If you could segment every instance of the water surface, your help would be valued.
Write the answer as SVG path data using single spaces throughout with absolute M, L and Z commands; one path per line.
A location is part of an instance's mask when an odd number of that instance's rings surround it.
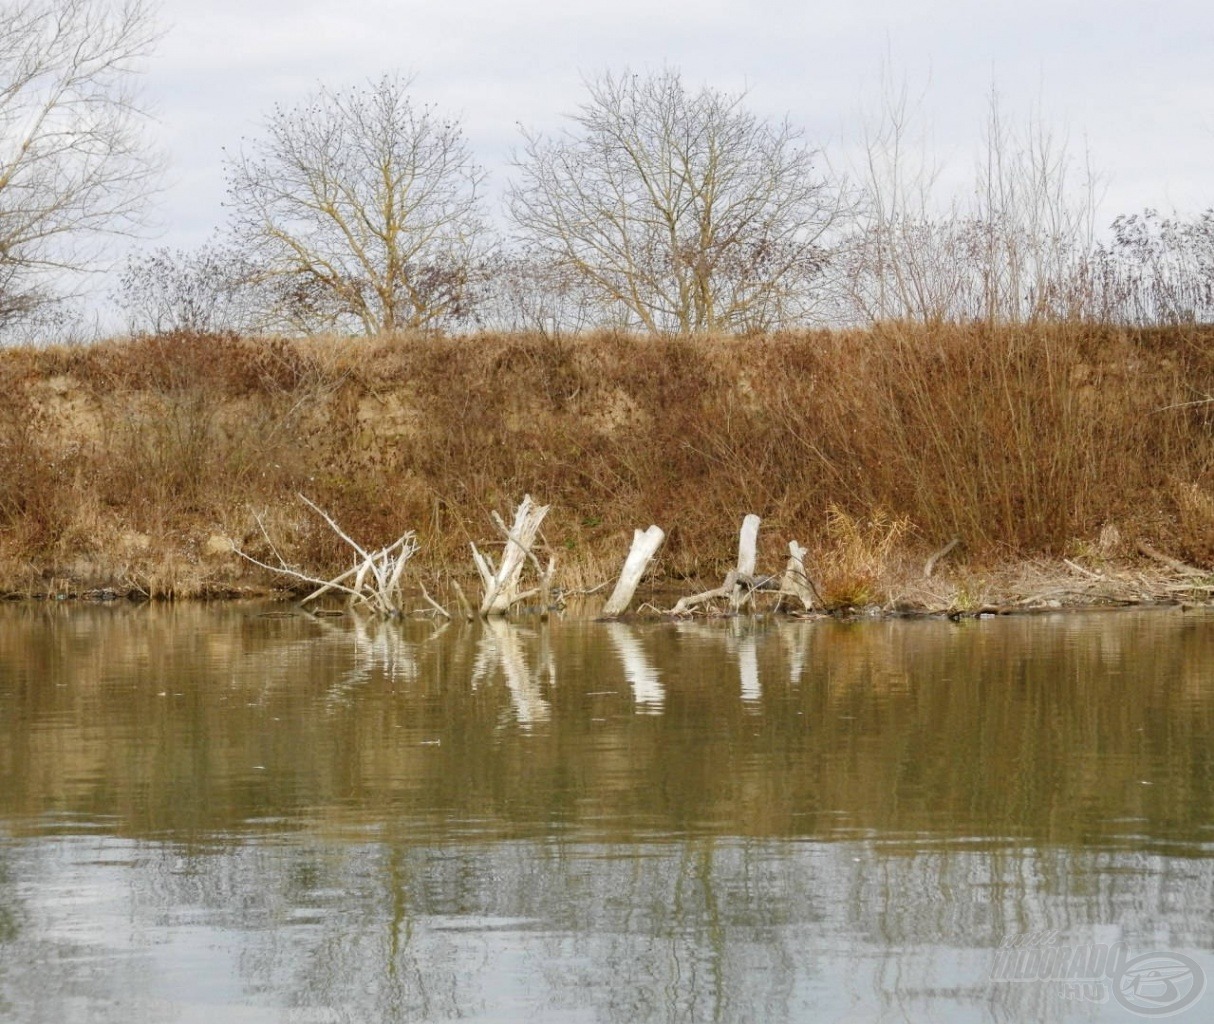
M 1109 970 L 1073 980 L 1008 980 L 1036 968 L 1009 966 L 1007 948 L 1112 951 L 1108 963 L 1159 951 L 1188 958 L 1214 983 L 1214 616 L 1183 611 L 1082 614 L 969 622 L 799 622 L 768 620 L 633 626 L 572 620 L 439 628 L 425 621 L 376 624 L 257 606 L 133 606 L 9 606 L 0 608 L 0 1019 L 26 1021 L 829 1021 L 1141 1020 L 1172 997 L 1160 979 L 1118 999 L 1130 976 Z M 1214 993 L 1204 992 L 1186 1018 L 1210 1019 Z

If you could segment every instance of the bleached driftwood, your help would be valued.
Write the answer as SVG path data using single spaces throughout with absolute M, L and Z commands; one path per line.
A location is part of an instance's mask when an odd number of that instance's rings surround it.
M 555 558 L 550 558 L 547 569 L 542 569 L 532 550 L 536 535 L 550 506 L 536 506 L 528 493 L 517 509 L 512 527 L 508 528 L 495 510 L 491 516 L 506 539 L 500 565 L 495 567 L 490 555 L 479 552 L 475 544 L 471 544 L 472 555 L 483 584 L 484 594 L 479 613 L 486 617 L 506 615 L 514 604 L 539 594 L 547 596 L 555 566 Z M 539 586 L 525 592 L 519 592 L 523 569 L 529 559 L 539 573 Z
M 680 598 L 669 613 L 676 616 L 686 614 L 696 607 L 710 601 L 731 596 L 735 590 L 737 578 L 737 570 L 731 570 L 727 575 L 722 586 L 701 593 Z
M 603 608 L 603 616 L 608 617 L 618 617 L 626 610 L 646 570 L 665 538 L 665 532 L 656 525 L 651 525 L 646 531 L 635 530 L 631 548 L 625 562 L 615 589 Z
M 816 594 L 816 589 L 805 568 L 804 561 L 807 550 L 795 540 L 789 542 L 790 556 L 780 583 L 780 593 L 799 599 L 805 611 L 813 610 Z
M 721 598 L 728 598 L 734 611 L 740 610 L 751 598 L 756 591 L 778 589 L 774 577 L 760 577 L 755 574 L 757 555 L 757 537 L 761 521 L 759 515 L 749 514 L 744 518 L 740 532 L 737 567 L 728 573 L 721 587 L 679 599 L 670 612 L 673 616 L 686 614 L 699 605 Z
M 960 537 L 953 537 L 948 543 L 933 553 L 927 560 L 924 567 L 923 574 L 924 578 L 930 578 L 939 562 L 954 550 L 960 543 Z
M 741 576 L 754 577 L 757 559 L 757 539 L 761 521 L 759 516 L 753 513 L 745 516 L 740 530 L 737 566 L 737 573 Z
M 357 605 L 365 605 L 377 614 L 394 616 L 402 613 L 402 579 L 405 567 L 419 548 L 414 532 L 408 531 L 390 545 L 369 552 L 351 538 L 325 511 L 300 493 L 299 498 L 326 521 L 332 530 L 354 550 L 358 559 L 351 568 L 329 580 L 308 575 L 290 567 L 274 545 L 260 517 L 254 517 L 278 565 L 262 562 L 233 545 L 233 552 L 247 561 L 262 568 L 309 583 L 318 588 L 305 597 L 301 603 L 306 604 L 330 592 L 344 593 Z

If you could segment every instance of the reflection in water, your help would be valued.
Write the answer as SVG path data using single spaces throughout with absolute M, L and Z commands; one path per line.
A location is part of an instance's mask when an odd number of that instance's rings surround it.
M 551 708 L 542 695 L 544 678 L 552 685 L 556 680 L 554 663 L 548 646 L 546 629 L 541 633 L 542 647 L 534 670 L 528 667 L 523 645 L 532 633 L 499 617 L 484 622 L 471 681 L 473 687 L 490 678 L 498 668 L 504 677 L 513 703 L 516 721 L 524 727 L 548 720 Z
M 665 701 L 665 690 L 661 682 L 660 673 L 653 666 L 646 655 L 640 638 L 632 627 L 619 622 L 607 623 L 606 628 L 611 641 L 623 664 L 626 677 L 632 689 L 633 699 L 639 712 L 661 714 Z
M 992 982 L 995 948 L 1009 938 L 1053 931 L 1069 945 L 1125 941 L 1134 951 L 1173 950 L 1195 957 L 1214 981 L 1214 617 L 1178 613 L 1132 613 L 976 622 L 802 623 L 764 620 L 639 626 L 578 621 L 477 626 L 358 622 L 251 608 L 0 607 L 0 1018 L 22 1021 L 707 1020 L 1131 1020 L 1105 985 L 1076 993 L 1057 983 Z
M 741 683 L 741 694 L 743 702 L 759 702 L 762 697 L 762 690 L 759 678 L 757 644 L 757 638 L 752 634 L 741 637 L 733 646 L 736 653 Z

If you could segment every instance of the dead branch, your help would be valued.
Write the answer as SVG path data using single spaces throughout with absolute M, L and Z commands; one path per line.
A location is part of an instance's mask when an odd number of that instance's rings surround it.
M 273 543 L 260 517 L 254 512 L 254 518 L 279 565 L 273 565 L 255 558 L 234 545 L 232 550 L 240 557 L 264 569 L 303 581 L 318 588 L 302 600 L 305 604 L 330 591 L 345 593 L 354 603 L 367 605 L 378 614 L 389 616 L 399 615 L 402 611 L 400 599 L 401 582 L 406 564 L 420 548 L 412 531 L 408 531 L 390 545 L 372 552 L 366 550 L 344 532 L 331 516 L 301 493 L 301 500 L 323 518 L 333 531 L 353 548 L 359 558 L 355 565 L 332 579 L 327 580 L 303 573 L 289 566 Z M 346 585 L 352 575 L 354 585 Z
M 501 565 L 495 567 L 490 555 L 479 552 L 475 544 L 471 544 L 473 559 L 483 584 L 484 595 L 480 609 L 481 616 L 497 616 L 507 614 L 512 606 L 536 593 L 545 592 L 550 585 L 555 566 L 555 559 L 551 558 L 547 570 L 542 570 L 531 549 L 543 519 L 549 510 L 549 506 L 537 506 L 528 493 L 517 508 L 513 525 L 508 530 L 498 514 L 493 513 L 494 522 L 506 536 L 506 544 L 501 557 Z M 541 580 L 539 589 L 524 594 L 519 591 L 522 570 L 528 559 L 534 564 Z
M 1159 551 L 1144 541 L 1138 540 L 1136 547 L 1141 554 L 1173 569 L 1178 572 L 1185 574 L 1204 576 L 1210 576 L 1209 572 L 1175 559 Z
M 960 537 L 953 537 L 949 542 L 930 556 L 924 566 L 923 575 L 926 579 L 931 577 L 939 561 L 943 559 L 955 549 L 960 543 Z

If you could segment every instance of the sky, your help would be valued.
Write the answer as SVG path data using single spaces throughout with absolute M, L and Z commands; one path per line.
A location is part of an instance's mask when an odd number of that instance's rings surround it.
M 938 155 L 958 183 L 971 177 L 992 83 L 1011 121 L 1023 123 L 1032 109 L 1061 138 L 1078 164 L 1088 161 L 1099 177 L 1102 220 L 1149 206 L 1193 214 L 1214 204 L 1214 5 L 1207 0 L 850 0 L 791 2 L 784 0 L 426 0 L 323 0 L 161 0 L 160 17 L 165 34 L 147 68 L 143 86 L 157 118 L 152 132 L 168 153 L 169 177 L 155 209 L 158 230 L 149 244 L 188 248 L 203 243 L 223 221 L 224 156 L 252 137 L 274 105 L 299 103 L 320 85 L 345 88 L 393 71 L 413 75 L 415 97 L 459 118 L 496 196 L 508 176 L 521 127 L 551 131 L 584 99 L 584 77 L 601 71 L 679 69 L 688 85 L 748 91 L 747 104 L 762 116 L 788 117 L 833 166 L 844 167 L 857 157 L 864 127 L 881 106 L 882 78 L 905 84 L 918 103 Z

